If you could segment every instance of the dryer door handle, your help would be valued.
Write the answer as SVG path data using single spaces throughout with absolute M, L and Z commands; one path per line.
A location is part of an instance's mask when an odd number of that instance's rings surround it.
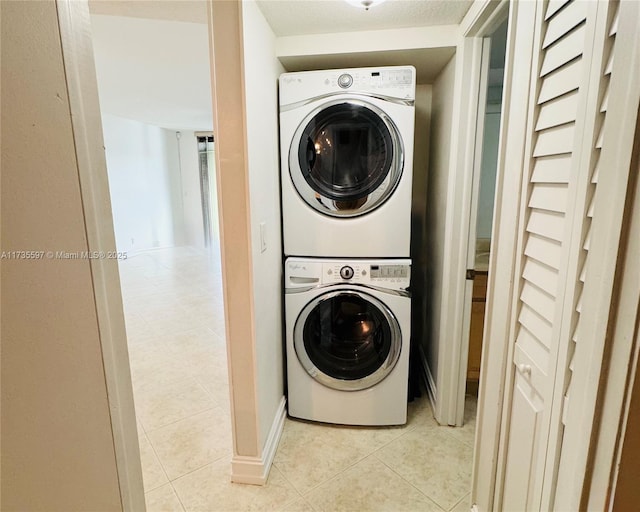
M 315 164 L 316 158 L 316 152 L 315 145 L 313 141 L 310 137 L 307 137 L 307 146 L 306 153 L 307 169 L 302 170 L 304 174 L 309 174 L 311 170 Z

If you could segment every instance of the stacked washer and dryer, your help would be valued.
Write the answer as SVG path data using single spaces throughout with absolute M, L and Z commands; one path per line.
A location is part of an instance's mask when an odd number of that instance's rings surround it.
M 289 73 L 280 76 L 280 123 L 283 233 L 285 260 L 285 317 L 289 416 L 328 423 L 356 425 L 390 425 L 406 423 L 410 332 L 410 226 L 414 125 L 415 75 L 414 67 L 383 67 Z

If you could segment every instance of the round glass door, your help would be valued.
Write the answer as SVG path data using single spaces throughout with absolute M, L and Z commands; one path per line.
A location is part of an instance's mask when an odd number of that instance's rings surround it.
M 399 358 L 401 347 L 401 332 L 396 319 L 391 312 L 382 302 L 367 294 L 349 290 L 324 294 L 311 302 L 302 310 L 294 328 L 294 344 L 298 358 L 307 371 L 314 379 L 331 388 L 342 390 L 358 390 L 370 387 L 384 379 L 391 371 Z
M 400 137 L 394 124 L 382 111 L 373 105 L 360 101 L 351 100 L 331 103 L 315 110 L 303 122 L 294 137 L 290 153 L 290 171 L 293 183 L 300 196 L 313 208 L 323 213 L 334 216 L 353 216 L 362 214 L 379 206 L 389 197 L 397 185 L 401 176 L 403 161 L 403 151 Z

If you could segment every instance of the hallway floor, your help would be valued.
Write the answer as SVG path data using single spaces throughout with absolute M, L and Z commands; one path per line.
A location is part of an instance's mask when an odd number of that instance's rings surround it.
M 149 251 L 120 262 L 120 269 L 145 491 L 148 511 L 211 512 L 276 511 L 307 512 L 421 511 L 468 511 L 476 399 L 467 400 L 465 427 L 460 428 L 440 427 L 434 421 L 426 394 L 409 405 L 409 420 L 406 426 L 384 428 L 338 427 L 287 419 L 267 485 L 261 487 L 230 484 L 231 433 L 220 261 L 193 247 Z

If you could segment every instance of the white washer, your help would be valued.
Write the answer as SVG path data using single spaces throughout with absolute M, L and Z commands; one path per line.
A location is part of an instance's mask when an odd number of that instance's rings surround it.
M 280 78 L 280 130 L 284 253 L 290 256 L 333 257 L 409 257 L 414 128 L 415 68 L 408 66 L 315 71 L 282 74 Z
M 285 298 L 288 407 L 290 417 L 337 424 L 360 425 L 398 425 L 406 423 L 411 302 L 408 290 L 411 266 L 409 259 L 355 260 L 288 258 L 285 263 Z

